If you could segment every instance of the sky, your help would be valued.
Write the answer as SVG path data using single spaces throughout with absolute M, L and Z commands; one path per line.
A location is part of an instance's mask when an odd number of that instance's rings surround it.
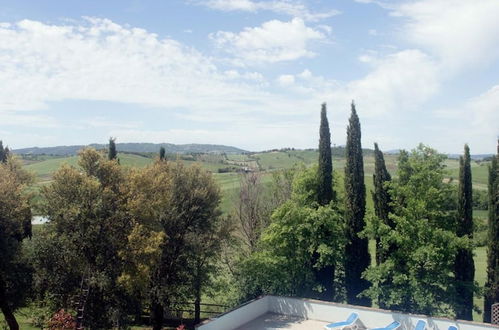
M 321 104 L 326 101 L 333 145 L 344 145 L 352 100 L 361 121 L 363 147 L 371 148 L 376 141 L 382 150 L 413 149 L 421 142 L 446 153 L 461 153 L 466 142 L 472 154 L 495 153 L 499 131 L 499 0 L 141 0 L 18 0 L 14 1 L 0 0 L 0 140 L 13 148 L 102 143 L 115 136 L 118 142 L 191 143 L 226 144 L 253 151 L 287 147 L 317 148 Z

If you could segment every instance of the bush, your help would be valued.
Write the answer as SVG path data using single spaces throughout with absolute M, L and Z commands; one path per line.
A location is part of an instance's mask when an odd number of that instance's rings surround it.
M 48 328 L 52 330 L 71 330 L 76 328 L 76 322 L 73 316 L 67 312 L 63 309 L 61 309 L 56 313 L 52 316 L 48 323 Z

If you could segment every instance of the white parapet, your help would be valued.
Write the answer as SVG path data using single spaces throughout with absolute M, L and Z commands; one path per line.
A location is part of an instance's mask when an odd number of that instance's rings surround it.
M 196 327 L 199 330 L 231 330 L 236 329 L 267 313 L 271 313 L 297 317 L 303 319 L 314 320 L 326 322 L 335 322 L 346 320 L 352 312 L 358 313 L 360 322 L 367 328 L 372 328 L 385 326 L 394 321 L 400 322 L 402 326 L 401 329 L 413 329 L 418 320 L 422 319 L 427 322 L 427 329 L 442 330 L 446 330 L 451 326 L 455 326 L 460 330 L 499 330 L 498 326 L 490 324 L 449 319 L 402 313 L 372 308 L 327 302 L 309 299 L 287 297 L 269 296 L 264 297 L 251 301 L 233 310 L 206 321 Z

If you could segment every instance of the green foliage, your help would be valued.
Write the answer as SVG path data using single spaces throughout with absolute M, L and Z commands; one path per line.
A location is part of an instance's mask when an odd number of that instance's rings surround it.
M 135 223 L 145 227 L 154 232 L 163 232 L 164 242 L 152 246 L 153 250 L 159 248 L 155 263 L 143 262 L 151 281 L 151 303 L 154 327 L 159 328 L 162 322 L 164 308 L 170 308 L 174 301 L 193 298 L 199 301 L 202 287 L 209 281 L 209 276 L 214 270 L 213 260 L 218 254 L 224 237 L 228 236 L 229 227 L 222 224 L 218 207 L 220 200 L 219 190 L 209 173 L 196 166 L 186 167 L 178 162 L 157 162 L 143 170 L 134 172 L 131 178 L 131 186 L 129 208 Z
M 486 190 L 473 189 L 472 196 L 473 194 L 473 209 L 480 210 L 488 210 L 488 194 Z
M 67 308 L 72 297 L 79 293 L 81 280 L 87 282 L 91 288 L 85 309 L 85 323 L 91 327 L 110 327 L 124 317 L 125 304 L 127 300 L 124 296 L 124 289 L 118 284 L 117 280 L 123 270 L 123 263 L 119 256 L 119 252 L 124 249 L 130 229 L 130 220 L 125 207 L 127 198 L 124 171 L 116 162 L 105 159 L 101 154 L 90 148 L 80 152 L 79 163 L 80 169 L 68 166 L 61 167 L 55 174 L 51 184 L 43 188 L 44 201 L 43 212 L 51 220 L 46 226 L 48 232 L 41 234 L 50 237 L 49 244 L 41 240 L 35 242 L 39 244 L 34 247 L 37 251 L 47 250 L 51 253 L 35 252 L 33 262 L 36 266 L 36 288 L 38 295 L 56 294 L 59 307 Z
M 109 141 L 108 154 L 108 158 L 109 160 L 113 160 L 117 158 L 117 153 L 115 141 L 116 139 L 114 138 L 110 138 Z
M 21 169 L 17 160 L 8 156 L 6 162 L 0 162 L 0 279 L 0 308 L 4 314 L 6 321 L 12 329 L 17 329 L 17 322 L 12 312 L 22 304 L 31 284 L 31 272 L 22 255 L 22 242 L 24 238 L 31 237 L 31 212 L 29 202 L 29 197 L 25 192 L 26 184 L 30 183 L 30 176 Z
M 394 225 L 388 215 L 393 211 L 391 206 L 392 200 L 389 191 L 389 184 L 391 181 L 391 176 L 387 170 L 386 167 L 383 154 L 379 149 L 377 143 L 375 143 L 375 173 L 373 174 L 374 192 L 372 192 L 372 196 L 375 214 L 379 221 L 393 229 Z M 386 246 L 382 244 L 381 235 L 377 235 L 376 240 L 376 263 L 378 265 L 386 260 L 388 254 L 393 251 L 395 247 L 392 245 Z
M 489 168 L 489 177 L 488 192 L 489 196 L 488 237 L 487 260 L 487 281 L 485 286 L 484 313 L 484 322 L 491 322 L 491 313 L 490 309 L 492 304 L 499 301 L 499 168 L 498 164 L 499 160 L 499 140 L 497 154 L 493 159 Z
M 313 167 L 296 174 L 293 186 L 292 198 L 274 211 L 271 223 L 262 235 L 260 242 L 259 249 L 248 258 L 242 261 L 236 279 L 240 287 L 242 300 L 265 294 L 300 295 L 311 297 L 318 297 L 325 288 L 316 281 L 314 270 L 341 263 L 342 254 L 344 243 L 342 214 L 334 203 L 323 206 L 319 206 L 316 199 L 317 189 L 317 168 Z
M 6 163 L 8 158 L 8 149 L 3 147 L 3 143 L 0 139 L 0 163 Z
M 332 178 L 333 172 L 331 150 L 331 140 L 329 127 L 326 110 L 326 103 L 322 104 L 321 114 L 320 133 L 319 146 L 318 191 L 318 203 L 321 205 L 327 205 L 334 199 L 334 193 L 332 187 Z
M 431 315 L 449 315 L 456 302 L 455 280 L 453 274 L 455 260 L 458 249 L 471 249 L 471 241 L 466 237 L 459 238 L 455 233 L 454 223 L 455 216 L 452 191 L 451 187 L 443 182 L 445 156 L 439 154 L 433 149 L 421 145 L 410 153 L 402 152 L 399 161 L 399 178 L 391 184 L 391 193 L 393 201 L 393 212 L 390 217 L 396 227 L 392 228 L 382 223 L 378 224 L 380 228 L 367 227 L 366 232 L 372 236 L 378 230 L 383 232 L 382 244 L 394 244 L 397 248 L 384 262 L 369 268 L 364 275 L 366 279 L 372 282 L 372 287 L 364 292 L 373 299 L 381 299 L 387 308 L 407 312 Z
M 466 249 L 459 249 L 456 258 L 454 274 L 455 274 L 457 294 L 456 313 L 456 317 L 460 319 L 473 320 L 472 310 L 473 312 L 473 286 L 475 271 L 472 248 Z M 457 228 L 456 232 L 458 237 L 466 237 L 473 240 L 473 221 L 472 198 L 472 184 L 469 147 L 465 144 L 464 151 L 464 155 L 460 159 L 460 171 L 459 184 L 458 205 Z
M 364 172 L 363 157 L 361 145 L 361 131 L 359 119 L 356 112 L 354 103 L 352 102 L 351 114 L 347 131 L 346 155 L 345 176 L 345 199 L 346 235 L 347 241 L 345 251 L 345 281 L 348 303 L 357 305 L 370 306 L 372 302 L 366 297 L 360 297 L 359 294 L 368 288 L 369 284 L 366 280 L 362 278 L 362 273 L 366 270 L 370 263 L 370 257 L 368 249 L 368 239 L 359 236 L 359 233 L 364 230 L 365 226 L 366 191 L 364 180 Z
M 160 147 L 159 155 L 159 159 L 162 161 L 165 160 L 165 154 L 166 152 L 164 147 L 162 147 L 164 146 Z

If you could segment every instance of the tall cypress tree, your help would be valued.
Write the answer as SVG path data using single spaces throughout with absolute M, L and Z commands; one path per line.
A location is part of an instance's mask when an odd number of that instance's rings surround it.
M 166 152 L 164 147 L 160 147 L 159 156 L 160 161 L 164 161 L 165 159 L 165 154 Z
M 351 304 L 367 306 L 371 305 L 370 299 L 366 297 L 359 297 L 357 296 L 369 287 L 369 282 L 361 278 L 362 274 L 368 267 L 370 263 L 370 257 L 368 249 L 368 242 L 367 238 L 360 238 L 359 233 L 365 228 L 365 213 L 366 193 L 364 179 L 363 159 L 361 143 L 361 129 L 359 119 L 357 115 L 354 102 L 351 103 L 351 116 L 349 120 L 349 125 L 347 129 L 346 157 L 345 174 L 345 196 L 346 206 L 345 210 L 346 222 L 346 235 L 347 241 L 345 255 L 345 281 L 347 297 L 347 302 Z
M 117 152 L 115 142 L 115 138 L 112 138 L 112 136 L 109 140 L 108 158 L 109 160 L 113 160 L 117 158 Z
M 0 162 L 5 163 L 6 161 L 6 157 L 4 149 L 2 140 L 0 140 Z
M 392 211 L 391 203 L 392 201 L 388 189 L 387 183 L 391 181 L 391 176 L 386 167 L 384 157 L 382 151 L 379 150 L 377 143 L 374 143 L 375 151 L 374 150 L 375 162 L 375 168 L 373 176 L 374 190 L 372 194 L 375 212 L 375 215 L 379 218 L 381 222 L 394 229 L 394 223 L 389 217 L 389 215 Z M 379 237 L 376 240 L 376 260 L 377 266 L 387 260 L 389 254 L 393 249 L 393 247 L 382 247 Z
M 457 253 L 454 272 L 456 281 L 457 296 L 456 319 L 472 320 L 473 304 L 473 288 L 475 269 L 473 258 L 473 253 L 471 249 L 460 249 Z M 468 145 L 464 145 L 464 156 L 460 156 L 459 187 L 457 229 L 456 234 L 460 237 L 467 237 L 472 239 L 473 235 L 472 195 L 472 179 L 470 163 L 470 154 Z
M 494 303 L 499 302 L 499 168 L 498 164 L 499 160 L 499 139 L 498 141 L 497 155 L 493 159 L 489 169 L 488 193 L 489 199 L 488 234 L 487 265 L 487 279 L 485 287 L 484 312 L 484 322 L 491 323 L 491 305 Z
M 332 187 L 332 166 L 331 143 L 330 133 L 327 115 L 326 104 L 323 102 L 321 109 L 320 135 L 319 144 L 319 156 L 318 179 L 318 192 L 317 197 L 319 205 L 328 205 L 334 198 L 334 193 Z M 324 291 L 319 294 L 319 298 L 325 300 L 330 301 L 334 301 L 334 287 L 335 265 L 327 265 L 320 268 L 313 268 L 314 274 L 317 281 L 322 287 Z M 312 264 L 315 265 L 319 259 L 319 253 L 315 252 L 312 257 Z M 322 232 L 327 236 L 329 231 L 329 228 L 322 228 Z
M 334 198 L 334 193 L 332 187 L 332 173 L 333 169 L 332 166 L 331 143 L 331 139 L 329 126 L 327 116 L 326 104 L 323 102 L 321 110 L 320 132 L 319 147 L 319 158 L 318 181 L 318 203 L 321 205 L 328 205 Z

